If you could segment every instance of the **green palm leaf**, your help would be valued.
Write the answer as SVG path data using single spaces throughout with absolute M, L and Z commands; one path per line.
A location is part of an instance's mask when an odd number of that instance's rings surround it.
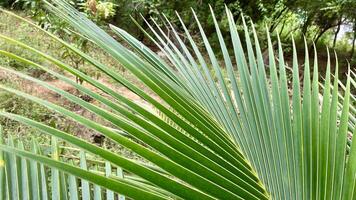
M 90 96 L 103 106 L 88 102 L 45 82 L 6 68 L 1 69 L 33 82 L 55 92 L 63 97 L 95 114 L 109 123 L 112 128 L 96 122 L 50 102 L 12 88 L 1 85 L 2 89 L 33 101 L 72 119 L 81 124 L 106 136 L 113 141 L 136 153 L 154 166 L 153 168 L 89 143 L 57 129 L 15 114 L 0 112 L 1 116 L 15 120 L 79 147 L 83 151 L 81 155 L 80 168 L 63 162 L 57 157 L 50 158 L 9 145 L 0 145 L 5 156 L 22 156 L 20 164 L 25 169 L 28 163 L 24 158 L 30 159 L 30 173 L 35 175 L 28 188 L 26 178 L 18 183 L 17 171 L 6 166 L 18 164 L 15 158 L 0 169 L 1 190 L 12 189 L 11 195 L 42 196 L 46 190 L 40 179 L 43 163 L 52 169 L 52 197 L 79 199 L 102 199 L 100 186 L 105 188 L 107 199 L 113 199 L 115 193 L 137 199 L 322 199 L 354 199 L 356 187 L 356 145 L 346 138 L 349 132 L 355 132 L 354 109 L 350 92 L 351 85 L 355 85 L 355 73 L 348 74 L 347 86 L 343 86 L 344 94 L 338 92 L 338 66 L 335 72 L 334 83 L 331 82 L 331 63 L 329 58 L 324 82 L 319 84 L 317 55 L 314 47 L 313 75 L 311 77 L 307 43 L 305 53 L 303 89 L 300 90 L 299 67 L 296 48 L 293 41 L 292 89 L 288 87 L 286 67 L 281 43 L 278 37 L 276 57 L 269 32 L 267 32 L 268 54 L 269 62 L 265 64 L 254 25 L 250 29 L 242 16 L 244 40 L 246 44 L 241 42 L 232 13 L 226 9 L 233 50 L 229 52 L 215 16 L 211 10 L 224 62 L 220 64 L 203 28 L 193 10 L 193 15 L 197 23 L 203 44 L 204 52 L 199 48 L 179 16 L 188 44 L 185 44 L 172 23 L 165 18 L 165 25 L 174 32 L 172 37 L 168 35 L 152 20 L 145 19 L 152 35 L 147 30 L 143 30 L 167 57 L 168 62 L 164 61 L 142 43 L 120 28 L 111 25 L 112 31 L 133 47 L 133 51 L 126 48 L 63 0 L 52 0 L 48 8 L 109 54 L 161 99 L 157 100 L 118 73 L 50 33 L 40 29 L 57 41 L 80 56 L 114 81 L 120 83 L 150 104 L 158 114 L 139 105 L 100 82 L 59 60 L 16 40 L 0 35 L 3 40 L 33 53 L 71 74 L 80 78 L 107 95 L 97 93 L 65 76 L 32 61 L 0 49 L 0 54 L 44 70 L 83 93 Z M 106 161 L 106 174 L 98 174 L 88 169 L 84 151 L 100 157 Z M 110 177 L 112 164 L 137 176 L 114 178 Z M 129 139 L 118 131 L 124 131 L 135 140 Z M 76 177 L 82 179 L 80 193 Z M 89 182 L 95 184 L 92 195 Z M 14 176 L 10 181 L 4 181 L 7 176 Z M 14 16 L 33 25 L 39 27 L 20 17 Z M 269 75 L 265 72 L 269 66 Z M 294 90 L 289 96 L 290 89 Z

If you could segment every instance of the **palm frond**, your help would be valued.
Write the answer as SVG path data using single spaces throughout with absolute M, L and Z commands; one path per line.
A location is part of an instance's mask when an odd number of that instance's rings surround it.
M 104 193 L 98 185 L 90 186 L 87 180 L 79 180 L 73 175 L 67 175 L 55 168 L 48 168 L 41 164 L 33 160 L 29 161 L 25 158 L 19 156 L 12 152 L 7 152 L 2 160 L 8 166 L 7 171 L 1 169 L 3 174 L 2 176 L 4 191 L 2 194 L 2 199 L 14 198 L 25 199 L 92 199 L 97 200 L 104 196 L 108 199 L 110 199 L 108 193 Z M 59 145 L 57 138 L 53 137 L 51 140 L 51 149 L 50 154 L 52 158 L 56 157 L 55 161 L 61 164 L 59 161 L 64 159 L 64 155 L 60 153 L 65 147 Z M 12 147 L 17 146 L 16 151 L 21 151 L 25 153 L 29 153 L 24 150 L 23 142 L 18 138 L 9 138 L 7 147 Z M 41 157 L 44 147 L 39 145 L 36 140 L 33 140 L 31 148 L 31 152 L 35 155 Z M 123 176 L 116 176 L 111 167 L 105 171 L 107 177 L 117 180 L 123 180 Z M 77 163 L 80 164 L 87 163 L 89 160 L 84 153 L 81 153 Z M 89 174 L 94 174 L 94 179 L 97 174 L 104 173 L 97 170 L 96 171 L 91 169 Z M 124 196 L 111 192 L 111 199 L 115 198 L 115 196 L 125 199 Z M 19 169 L 19 171 L 11 171 L 8 169 Z M 105 163 L 95 163 L 96 167 L 99 165 Z M 94 194 L 91 193 L 91 188 L 94 188 Z M 52 160 L 47 157 L 43 157 L 50 161 Z M 117 171 L 123 171 L 119 168 L 116 168 Z M 75 162 L 72 157 L 71 164 Z M 79 149 L 73 149 L 78 152 L 79 152 Z M 90 169 L 84 169 L 85 172 Z M 15 177 L 17 172 L 18 173 L 17 178 Z M 89 161 L 93 164 L 93 160 Z M 18 162 L 14 162 L 15 159 Z
M 15 120 L 72 144 L 82 149 L 80 167 L 60 161 L 57 157 L 50 158 L 9 145 L 0 145 L 0 149 L 12 157 L 22 156 L 21 163 L 27 163 L 26 158 L 31 159 L 30 166 L 36 161 L 52 167 L 52 197 L 66 198 L 70 195 L 76 197 L 90 198 L 89 182 L 96 184 L 93 192 L 99 200 L 100 187 L 104 187 L 109 198 L 113 192 L 137 199 L 165 199 L 169 198 L 204 199 L 353 199 L 356 186 L 355 144 L 351 141 L 347 151 L 348 133 L 355 132 L 354 108 L 350 103 L 351 84 L 355 85 L 355 73 L 349 73 L 343 96 L 339 92 L 338 67 L 336 63 L 333 84 L 331 80 L 331 62 L 328 58 L 325 81 L 319 84 L 317 54 L 314 46 L 313 72 L 311 76 L 308 47 L 305 42 L 304 77 L 303 86 L 300 90 L 299 67 L 296 47 L 293 40 L 292 87 L 288 86 L 282 45 L 278 37 L 276 57 L 270 35 L 266 31 L 268 48 L 268 64 L 264 61 L 256 32 L 253 23 L 250 27 L 242 16 L 244 41 L 240 39 L 232 13 L 226 8 L 228 22 L 233 50 L 229 52 L 212 9 L 211 11 L 223 59 L 220 63 L 194 11 L 193 15 L 198 27 L 204 51 L 199 47 L 178 15 L 189 44 L 185 44 L 172 23 L 165 18 L 165 23 L 173 32 L 173 36 L 168 36 L 154 20 L 144 19 L 151 31 L 143 30 L 169 59 L 165 62 L 146 46 L 123 30 L 112 25 L 111 30 L 131 46 L 133 51 L 125 47 L 64 1 L 54 0 L 46 4 L 50 10 L 68 23 L 115 59 L 161 99 L 157 100 L 115 71 L 50 33 L 45 33 L 80 56 L 111 79 L 123 85 L 150 104 L 159 114 L 146 109 L 97 80 L 47 54 L 16 40 L 0 35 L 3 40 L 33 53 L 71 74 L 75 75 L 107 95 L 99 94 L 61 74 L 55 72 L 44 66 L 1 49 L 0 54 L 44 70 L 105 106 L 95 105 L 47 83 L 10 69 L 1 69 L 51 90 L 108 122 L 111 127 L 101 124 L 48 101 L 1 84 L 0 88 L 42 105 L 104 135 L 113 141 L 136 153 L 159 170 L 154 169 L 89 143 L 60 130 L 21 116 L 1 111 L 1 116 Z M 113 164 L 139 177 L 134 179 L 116 178 L 88 171 L 85 161 L 85 152 L 98 156 L 105 160 L 107 171 Z M 16 180 L 19 172 L 9 167 L 9 163 L 16 164 L 16 158 L 5 164 L 5 171 Z M 83 179 L 81 194 L 72 188 L 77 186 L 74 176 Z M 19 188 L 28 184 L 16 182 L 6 183 L 8 188 Z M 14 191 L 10 195 L 27 195 L 27 190 Z M 130 139 L 114 130 L 123 130 L 136 140 Z M 69 175 L 69 186 L 63 183 L 64 172 Z M 39 178 L 34 180 L 35 185 L 44 187 Z M 31 173 L 41 173 L 41 168 L 37 166 Z M 0 182 L 3 175 L 0 167 Z M 43 194 L 38 190 L 37 197 Z

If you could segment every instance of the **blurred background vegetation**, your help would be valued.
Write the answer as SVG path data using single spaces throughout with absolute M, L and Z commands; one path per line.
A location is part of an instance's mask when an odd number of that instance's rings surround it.
M 148 28 L 140 15 L 147 19 L 152 19 L 164 26 L 163 14 L 174 23 L 178 30 L 182 30 L 181 26 L 175 12 L 179 13 L 187 27 L 192 31 L 197 30 L 197 26 L 194 20 L 192 20 L 191 8 L 194 9 L 197 15 L 204 27 L 206 33 L 213 45 L 218 48 L 218 41 L 215 34 L 215 30 L 209 10 L 209 4 L 213 9 L 217 18 L 220 22 L 222 26 L 222 30 L 227 40 L 229 39 L 227 23 L 225 13 L 225 5 L 232 11 L 236 20 L 240 20 L 241 13 L 254 22 L 259 33 L 259 38 L 263 41 L 266 26 L 271 33 L 279 33 L 282 40 L 287 47 L 290 46 L 291 32 L 297 41 L 301 41 L 304 34 L 310 44 L 313 42 L 319 47 L 319 51 L 327 46 L 337 50 L 338 54 L 352 63 L 356 62 L 355 52 L 356 28 L 356 1 L 352 0 L 240 0 L 182 0 L 180 1 L 168 0 L 69 0 L 73 6 L 85 13 L 93 20 L 104 26 L 110 23 L 120 27 L 135 35 L 142 41 L 149 45 L 150 41 L 130 18 L 134 18 L 140 26 L 147 30 Z M 1 0 L 0 3 L 3 7 L 18 10 L 23 10 L 46 29 L 50 29 L 54 32 L 66 32 L 66 24 L 46 12 L 43 1 L 39 0 Z M 302 51 L 302 47 L 297 48 Z

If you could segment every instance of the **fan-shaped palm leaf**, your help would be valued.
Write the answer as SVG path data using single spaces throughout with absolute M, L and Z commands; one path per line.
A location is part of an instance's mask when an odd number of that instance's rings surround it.
M 157 95 L 161 100 L 153 98 L 123 76 L 50 33 L 45 32 L 50 36 L 74 52 L 115 81 L 120 83 L 152 105 L 159 114 L 146 109 L 93 78 L 58 60 L 23 43 L 1 35 L 1 39 L 36 54 L 66 71 L 80 78 L 106 94 L 102 95 L 91 90 L 60 74 L 20 56 L 1 50 L 0 54 L 42 69 L 101 103 L 104 107 L 89 103 L 69 93 L 47 83 L 9 69 L 2 69 L 34 82 L 55 92 L 111 123 L 115 130 L 45 100 L 5 86 L 0 87 L 5 90 L 31 100 L 75 120 L 79 123 L 104 135 L 134 152 L 159 168 L 158 171 L 82 140 L 62 131 L 21 116 L 0 111 L 2 116 L 18 121 L 70 143 L 142 178 L 151 186 L 138 184 L 121 178 L 116 179 L 96 174 L 69 164 L 2 144 L 0 149 L 44 164 L 135 199 L 165 199 L 170 198 L 201 199 L 355 199 L 356 151 L 355 142 L 351 142 L 351 149 L 347 151 L 347 133 L 355 127 L 350 127 L 350 84 L 355 81 L 349 74 L 343 99 L 339 101 L 337 67 L 332 87 L 329 59 L 323 89 L 319 89 L 317 56 L 315 50 L 312 76 L 307 47 L 305 54 L 303 90 L 300 89 L 299 70 L 295 46 L 293 42 L 293 79 L 292 88 L 288 86 L 282 46 L 278 38 L 276 57 L 270 37 L 267 31 L 269 62 L 264 62 L 257 35 L 252 23 L 250 30 L 242 17 L 246 44 L 242 44 L 231 12 L 226 9 L 233 49 L 229 52 L 212 10 L 213 18 L 224 62 L 219 62 L 196 15 L 193 10 L 206 53 L 200 49 L 181 20 L 181 24 L 189 44 L 185 44 L 170 22 L 166 20 L 167 27 L 173 31 L 173 36 L 167 35 L 153 19 L 147 23 L 150 30 L 143 30 L 166 56 L 169 62 L 165 62 L 152 51 L 123 30 L 114 26 L 110 28 L 135 50 L 130 50 L 119 43 L 63 0 L 54 0 L 47 5 L 51 11 L 67 22 L 95 44 L 103 49 L 133 74 Z M 116 129 L 123 130 L 137 140 L 131 140 L 118 133 Z M 229 56 L 232 51 L 235 61 Z M 270 74 L 265 73 L 268 65 Z M 318 98 L 321 92 L 324 98 Z M 291 99 L 289 94 L 290 88 L 292 92 Z

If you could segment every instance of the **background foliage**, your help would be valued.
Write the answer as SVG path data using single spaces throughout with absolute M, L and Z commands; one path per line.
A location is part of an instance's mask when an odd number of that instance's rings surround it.
M 197 31 L 197 26 L 190 14 L 190 9 L 193 8 L 201 21 L 205 28 L 206 34 L 212 41 L 212 45 L 218 47 L 218 42 L 214 32 L 214 27 L 212 19 L 207 11 L 210 5 L 216 13 L 216 19 L 226 25 L 221 27 L 222 32 L 226 39 L 229 39 L 228 33 L 227 20 L 223 14 L 225 4 L 231 10 L 236 20 L 240 20 L 239 16 L 243 13 L 247 18 L 251 18 L 257 25 L 257 33 L 261 32 L 266 25 L 271 32 L 275 31 L 280 33 L 282 42 L 286 44 L 290 44 L 290 33 L 293 33 L 297 40 L 302 38 L 302 34 L 307 37 L 308 42 L 314 42 L 321 47 L 326 46 L 337 48 L 342 56 L 352 62 L 355 60 L 354 50 L 356 22 L 356 2 L 352 0 L 316 0 L 312 1 L 304 0 L 254 0 L 250 1 L 246 0 L 219 0 L 215 1 L 209 0 L 199 0 L 195 1 L 187 0 L 178 1 L 168 0 L 104 0 L 100 1 L 96 0 L 71 0 L 70 3 L 78 9 L 87 13 L 90 18 L 103 25 L 109 23 L 120 26 L 140 39 L 149 43 L 148 38 L 138 29 L 136 24 L 132 23 L 131 17 L 135 19 L 143 28 L 147 27 L 140 15 L 149 20 L 151 18 L 155 20 L 160 24 L 164 24 L 163 13 L 171 22 L 177 22 L 178 19 L 175 12 L 180 13 L 189 30 L 193 30 Z M 24 9 L 45 27 L 51 28 L 55 31 L 63 30 L 65 24 L 56 18 L 51 16 L 43 10 L 43 6 L 40 0 L 3 0 L 2 5 L 6 7 L 17 9 Z M 263 33 L 258 35 L 263 38 Z M 338 39 L 339 44 L 335 43 Z M 181 27 L 177 27 L 179 31 Z

